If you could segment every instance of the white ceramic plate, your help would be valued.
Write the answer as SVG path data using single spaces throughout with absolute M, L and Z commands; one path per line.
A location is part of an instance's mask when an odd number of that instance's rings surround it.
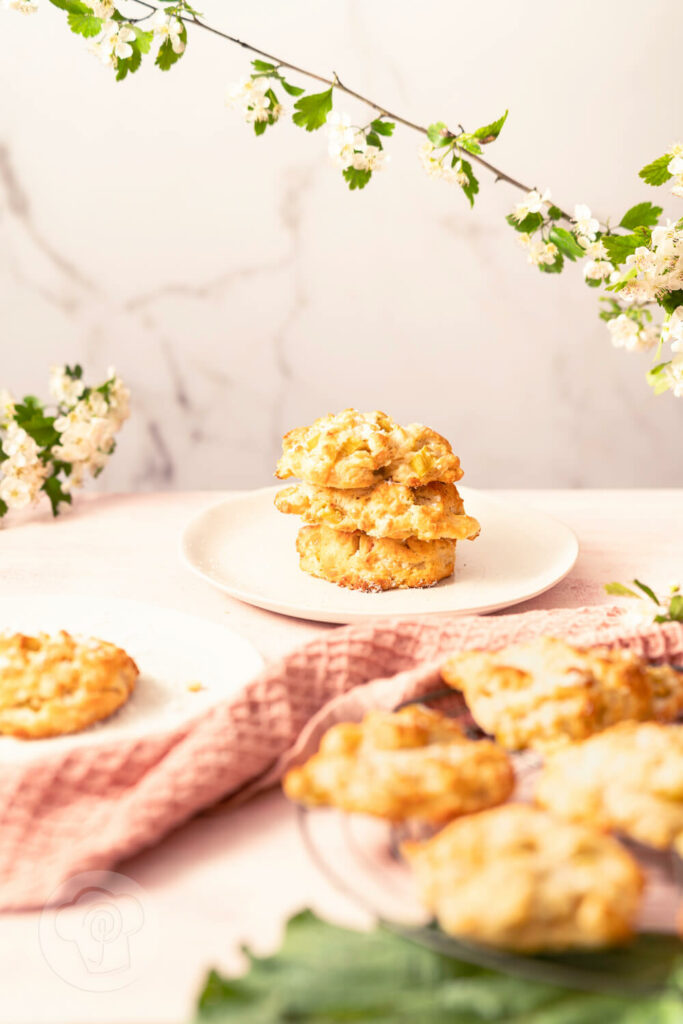
M 211 706 L 237 693 L 262 667 L 263 659 L 251 644 L 229 628 L 169 609 L 134 601 L 52 595 L 35 598 L 0 598 L 0 628 L 4 632 L 55 632 L 63 628 L 73 634 L 93 636 L 112 642 L 126 650 L 138 665 L 141 674 L 136 687 L 126 704 L 111 717 L 83 731 L 66 736 L 29 741 L 6 737 L 0 737 L 0 763 L 24 761 L 68 748 L 170 730 L 190 720 Z M 199 681 L 203 688 L 195 692 L 187 687 Z
M 201 512 L 185 530 L 180 551 L 189 566 L 209 582 L 246 603 L 299 618 L 338 623 L 352 623 L 380 616 L 487 612 L 513 605 L 546 591 L 570 572 L 578 556 L 578 543 L 572 531 L 563 524 L 539 512 L 491 499 L 485 493 L 459 487 L 468 512 L 479 520 L 483 531 L 475 542 L 458 542 L 455 575 L 431 588 L 367 593 L 349 590 L 309 576 L 299 569 L 295 541 L 301 523 L 298 517 L 280 514 L 272 505 L 277 487 L 236 495 Z

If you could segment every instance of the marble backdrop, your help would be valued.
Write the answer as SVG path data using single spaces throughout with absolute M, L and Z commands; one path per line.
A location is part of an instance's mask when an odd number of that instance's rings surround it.
M 643 379 L 648 358 L 615 351 L 596 315 L 596 299 L 575 270 L 555 278 L 531 269 L 503 219 L 516 193 L 486 176 L 473 213 L 456 188 L 427 179 L 415 156 L 420 139 L 405 129 L 391 142 L 391 165 L 361 193 L 350 193 L 327 159 L 324 132 L 309 135 L 285 122 L 259 140 L 224 103 L 225 87 L 248 69 L 247 54 L 195 31 L 181 64 L 165 75 L 150 66 L 120 84 L 86 52 L 86 43 L 66 31 L 62 13 L 43 3 L 36 17 L 0 11 L 0 263 L 1 383 L 16 392 L 42 390 L 50 363 L 80 360 L 94 376 L 113 363 L 133 389 L 135 407 L 115 458 L 96 486 L 111 489 L 254 487 L 269 482 L 283 430 L 346 405 L 385 409 L 400 419 L 425 421 L 450 437 L 463 458 L 467 483 L 486 487 L 680 485 L 683 400 L 652 397 Z M 419 122 L 443 119 L 473 127 L 511 109 L 508 125 L 490 157 L 531 184 L 550 185 L 559 203 L 587 202 L 600 215 L 619 215 L 635 201 L 655 197 L 635 172 L 682 134 L 679 47 L 683 16 L 678 0 L 610 0 L 547 4 L 547 0 L 493 0 L 479 5 L 423 0 L 418 7 L 389 0 L 205 0 L 206 19 L 282 56 L 341 79 Z

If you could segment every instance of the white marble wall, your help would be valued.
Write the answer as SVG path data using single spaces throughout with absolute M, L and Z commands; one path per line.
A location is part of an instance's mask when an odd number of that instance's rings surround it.
M 0 269 L 1 383 L 16 391 L 41 389 L 50 362 L 79 360 L 95 375 L 113 362 L 134 390 L 135 408 L 115 458 L 97 485 L 109 490 L 249 486 L 268 483 L 283 430 L 345 405 L 383 408 L 402 419 L 426 421 L 450 437 L 463 458 L 468 483 L 483 486 L 680 485 L 682 400 L 652 397 L 642 377 L 649 359 L 614 351 L 596 315 L 596 299 L 575 271 L 546 277 L 528 266 L 503 218 L 516 196 L 508 187 L 486 178 L 473 214 L 455 188 L 427 179 L 414 156 L 420 139 L 405 130 L 391 143 L 391 166 L 362 193 L 350 193 L 326 157 L 325 138 L 284 123 L 259 140 L 223 103 L 225 86 L 248 69 L 245 53 L 195 31 L 181 65 L 165 75 L 150 67 L 119 85 L 66 29 L 62 15 L 44 1 L 35 18 L 0 11 Z M 423 0 L 418 7 L 389 0 L 205 0 L 206 18 L 288 59 L 341 78 L 411 118 L 477 125 L 511 108 L 508 126 L 490 156 L 532 184 L 551 185 L 559 203 L 585 201 L 604 217 L 652 194 L 636 177 L 637 169 L 682 134 L 679 47 L 683 18 L 679 0 L 576 0 L 571 4 L 498 0 L 479 5 Z

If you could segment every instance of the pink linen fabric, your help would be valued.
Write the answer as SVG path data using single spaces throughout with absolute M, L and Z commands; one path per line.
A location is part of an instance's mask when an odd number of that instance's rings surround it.
M 78 748 L 30 764 L 3 768 L 0 786 L 0 909 L 14 910 L 45 905 L 56 887 L 81 871 L 104 869 L 150 845 L 197 812 L 230 795 L 241 800 L 279 779 L 285 767 L 314 749 L 323 730 L 335 721 L 357 719 L 369 707 L 388 707 L 439 685 L 438 665 L 449 652 L 469 648 L 496 648 L 549 633 L 582 645 L 605 644 L 628 647 L 650 659 L 664 659 L 683 665 L 683 625 L 675 622 L 637 628 L 625 626 L 621 609 L 597 607 L 530 612 L 503 616 L 384 620 L 330 631 L 265 668 L 236 698 L 217 706 L 180 729 L 129 742 Z

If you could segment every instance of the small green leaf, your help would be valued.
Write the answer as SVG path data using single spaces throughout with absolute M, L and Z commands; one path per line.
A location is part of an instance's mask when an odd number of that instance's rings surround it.
M 305 92 L 304 88 L 293 85 L 288 82 L 283 78 L 280 77 L 280 82 L 285 92 L 292 96 L 300 96 Z
M 8 512 L 8 506 L 4 500 L 0 498 L 0 519 Z
M 642 582 L 637 579 L 633 580 L 634 585 L 638 587 L 641 591 L 647 595 L 649 599 L 655 603 L 656 605 L 660 605 L 660 602 L 655 593 L 651 588 Z
M 652 227 L 656 225 L 663 211 L 663 209 L 648 202 L 643 202 L 633 206 L 625 213 L 620 222 L 620 226 L 627 229 L 632 230 L 637 227 L 642 226 Z
M 254 70 L 260 73 L 276 71 L 277 67 L 275 64 L 258 59 L 256 59 L 251 62 Z
M 440 121 L 429 125 L 427 131 L 427 138 L 437 147 L 441 147 L 449 144 L 452 140 L 452 136 L 444 122 Z
M 638 596 L 635 591 L 624 585 L 618 582 L 612 582 L 604 585 L 604 589 L 608 594 L 618 596 L 625 596 L 637 598 Z
M 253 124 L 254 133 L 258 136 L 264 134 L 268 126 L 268 121 L 254 121 Z
M 331 88 L 320 93 L 301 96 L 294 105 L 295 111 L 292 118 L 293 122 L 309 131 L 317 130 L 324 125 L 333 105 L 333 90 Z
M 457 137 L 456 145 L 467 152 L 477 155 L 482 153 L 482 149 L 480 145 L 473 134 L 463 133 Z
M 668 170 L 668 165 L 671 160 L 670 154 L 665 154 L 641 169 L 638 176 L 648 184 L 654 186 L 658 186 L 663 184 L 673 176 Z
M 49 0 L 52 4 L 60 9 L 72 14 L 93 15 L 92 9 L 78 0 Z
M 683 304 L 683 290 L 677 290 L 663 294 L 658 301 L 659 305 L 669 314 L 673 313 L 679 306 Z
M 393 135 L 395 128 L 395 123 L 390 121 L 386 121 L 379 118 L 371 121 L 371 126 L 372 130 L 380 135 L 387 136 Z
M 483 144 L 487 144 L 493 141 L 497 138 L 505 123 L 508 116 L 508 110 L 506 110 L 503 116 L 491 123 L 478 129 L 473 133 L 476 138 L 480 140 Z
M 116 66 L 116 81 L 123 81 L 129 73 L 133 73 L 137 71 L 141 65 L 142 55 L 140 50 L 137 45 L 137 41 L 131 43 L 133 50 L 132 54 L 129 58 L 123 59 L 119 59 Z
M 87 38 L 98 36 L 102 29 L 102 20 L 90 13 L 86 14 L 73 12 L 69 12 L 67 18 L 68 23 L 72 31 Z
M 550 228 L 549 236 L 549 240 L 554 243 L 563 255 L 572 261 L 585 256 L 585 251 L 578 243 L 570 231 L 560 227 L 554 226 Z
M 474 174 L 471 163 L 463 158 L 460 162 L 461 169 L 467 176 L 467 183 L 461 187 L 468 200 L 472 208 L 474 204 L 474 197 L 479 191 L 479 185 L 478 180 Z
M 519 221 L 511 214 L 506 217 L 507 222 L 517 231 L 531 234 L 539 228 L 543 223 L 543 216 L 539 213 L 529 213 L 526 217 Z
M 343 176 L 347 182 L 350 190 L 361 189 L 365 187 L 372 177 L 372 172 L 369 170 L 361 170 L 351 167 L 346 167 L 343 172 Z
M 560 220 L 563 216 L 562 211 L 556 205 L 551 205 L 547 211 L 547 215 L 550 220 Z
M 154 35 L 153 31 L 145 31 L 134 25 L 134 29 L 136 36 L 136 43 L 138 48 L 143 55 L 149 52 Z
M 617 266 L 623 263 L 629 255 L 633 254 L 637 249 L 644 244 L 643 239 L 639 234 L 633 233 L 626 235 L 605 235 L 602 239 L 608 254 L 609 260 Z
M 675 621 L 683 621 L 683 595 L 676 595 L 671 598 L 669 605 L 669 617 Z
M 666 368 L 670 365 L 670 361 L 666 361 L 655 366 L 647 373 L 648 384 L 652 387 L 655 397 L 669 390 L 670 385 L 667 376 L 664 372 Z
M 52 475 L 46 479 L 41 489 L 45 492 L 49 499 L 51 505 L 53 516 L 57 516 L 59 512 L 59 505 L 63 503 L 71 504 L 72 500 L 71 495 L 63 490 L 62 484 L 57 475 Z

